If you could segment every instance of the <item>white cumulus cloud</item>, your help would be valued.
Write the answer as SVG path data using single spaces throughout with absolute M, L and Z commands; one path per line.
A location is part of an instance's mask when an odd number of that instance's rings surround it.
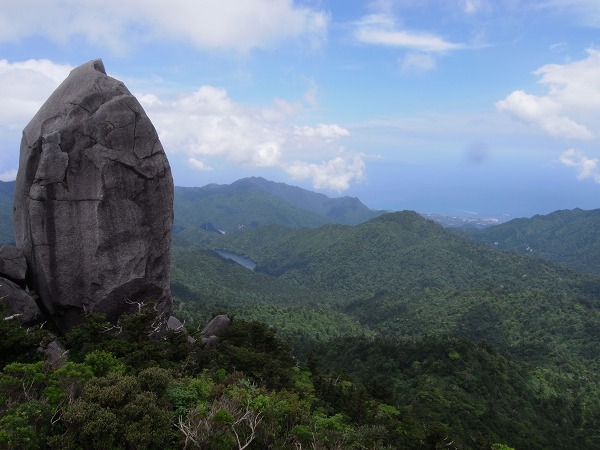
M 351 182 L 363 180 L 362 156 L 351 152 L 339 152 L 340 140 L 349 135 L 349 131 L 339 124 L 323 123 L 312 125 L 299 125 L 295 123 L 301 113 L 311 106 L 312 96 L 295 101 L 276 99 L 266 105 L 250 106 L 234 101 L 226 90 L 219 87 L 204 85 L 177 98 L 162 98 L 154 92 L 135 93 L 156 127 L 164 147 L 173 156 L 181 155 L 190 167 L 200 171 L 214 170 L 222 161 L 252 167 L 274 167 L 291 174 L 297 178 L 312 179 L 314 186 L 345 190 Z M 45 60 L 34 60 L 19 62 L 0 61 L 0 134 L 6 139 L 18 142 L 22 130 L 47 98 L 68 75 L 72 67 Z M 8 154 L 0 154 L 0 178 L 9 179 L 14 176 L 17 150 L 13 147 Z M 310 93 L 315 90 L 311 84 Z M 300 173 L 300 167 L 306 168 Z
M 559 161 L 566 166 L 574 168 L 577 170 L 577 178 L 581 180 L 591 178 L 596 183 L 600 183 L 600 179 L 599 160 L 596 158 L 590 158 L 578 150 L 570 149 L 560 154 Z
M 554 137 L 561 137 L 577 139 L 589 139 L 593 138 L 593 134 L 587 127 L 576 122 L 565 115 L 560 115 L 563 108 L 561 104 L 550 96 L 535 96 L 519 90 L 513 92 L 502 101 L 497 102 L 496 107 L 501 111 L 508 111 L 520 119 L 538 125 L 550 135 Z
M 311 180 L 315 188 L 324 188 L 340 191 L 347 189 L 352 183 L 364 180 L 364 162 L 361 154 L 339 150 L 339 139 L 349 135 L 349 131 L 338 124 L 297 125 L 292 122 L 305 107 L 302 101 L 293 102 L 277 99 L 264 106 L 248 106 L 234 101 L 225 89 L 206 85 L 175 100 L 165 100 L 151 94 L 137 95 L 157 129 L 162 143 L 170 154 L 185 154 L 189 166 L 198 170 L 211 170 L 221 161 L 253 167 L 273 167 L 281 169 L 294 178 Z
M 30 60 L 19 62 L 10 62 L 5 59 L 0 59 L 0 129 L 9 130 L 22 130 L 39 109 L 45 100 L 68 75 L 73 66 L 57 64 L 48 60 Z
M 197 170 L 202 171 L 208 171 L 213 170 L 213 168 L 207 165 L 207 164 L 200 160 L 194 157 L 189 157 L 187 161 L 190 166 Z
M 455 43 L 448 41 L 441 37 L 431 33 L 410 31 L 398 28 L 393 17 L 387 14 L 374 14 L 365 17 L 355 23 L 355 37 L 360 42 L 368 44 L 388 46 L 420 51 L 437 53 L 464 48 L 463 44 Z
M 309 163 L 301 161 L 295 161 L 284 166 L 287 173 L 295 179 L 312 179 L 313 185 L 316 189 L 326 188 L 340 192 L 349 188 L 352 182 L 364 182 L 365 174 L 364 176 L 365 165 L 362 154 L 343 155 L 343 153 L 338 156 L 328 160 L 317 163 Z
M 541 96 L 530 94 L 521 90 L 514 91 L 504 99 L 496 103 L 497 110 L 506 111 L 522 120 L 539 126 L 551 136 L 572 139 L 589 140 L 595 138 L 594 130 L 600 125 L 598 118 L 600 111 L 600 50 L 587 49 L 587 58 L 563 64 L 552 64 L 544 65 L 533 73 L 540 77 L 539 83 L 546 88 L 547 93 Z
M 349 135 L 349 131 L 340 126 L 336 124 L 320 124 L 316 126 L 294 126 L 294 133 L 296 136 L 312 138 L 322 138 L 328 140 L 332 140 L 340 137 Z
M 49 0 L 42 2 L 38 0 L 0 0 L 0 40 L 5 42 L 40 35 L 56 42 L 63 43 L 73 39 L 85 39 L 89 42 L 122 53 L 127 51 L 137 42 L 163 41 L 167 39 L 188 42 L 199 48 L 218 49 L 230 49 L 243 52 L 258 48 L 267 48 L 277 45 L 286 40 L 301 38 L 309 41 L 311 45 L 318 46 L 325 36 L 329 19 L 325 12 L 305 6 L 295 4 L 292 0 L 193 0 L 129 0 L 125 2 L 118 0 Z

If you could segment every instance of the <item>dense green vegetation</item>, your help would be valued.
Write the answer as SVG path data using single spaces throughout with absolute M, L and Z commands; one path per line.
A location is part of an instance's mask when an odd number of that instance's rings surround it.
M 434 336 L 413 340 L 388 338 L 371 340 L 353 339 L 338 339 L 318 351 L 329 368 L 348 372 L 376 398 L 396 406 L 403 417 L 412 417 L 443 436 L 447 442 L 453 441 L 456 448 L 489 448 L 489 439 L 506 442 L 512 447 L 526 449 L 548 449 L 595 448 L 599 436 L 600 402 L 598 396 L 600 379 L 597 374 L 573 363 L 565 363 L 556 372 L 533 367 L 501 355 L 486 343 L 475 344 L 463 339 L 447 336 Z
M 183 224 L 174 236 L 172 254 L 172 291 L 175 298 L 174 313 L 195 337 L 213 315 L 226 313 L 234 319 L 216 347 L 207 349 L 189 343 L 184 333 L 170 332 L 157 337 L 150 332 L 155 318 L 150 307 L 110 325 L 102 315 L 90 314 L 86 322 L 61 339 L 70 361 L 59 369 L 43 359 L 37 347 L 53 338 L 41 328 L 22 329 L 14 320 L 0 321 L 0 448 L 227 449 L 548 449 L 594 449 L 600 436 L 600 279 L 535 257 L 536 251 L 523 255 L 472 242 L 412 212 L 387 213 L 356 226 L 328 224 L 315 229 L 298 228 L 307 217 L 302 192 L 291 192 L 284 186 L 257 210 L 267 225 L 260 221 L 223 235 L 201 229 L 195 211 L 202 192 L 177 193 Z M 225 221 L 265 199 L 255 180 L 247 181 L 248 197 L 241 195 L 243 184 L 225 194 L 215 185 Z M 557 213 L 564 223 L 557 234 L 553 217 L 545 239 L 575 240 L 592 265 L 593 253 L 586 253 L 586 227 L 570 225 L 568 217 Z M 250 257 L 259 264 L 254 272 L 218 256 L 213 249 L 222 248 Z M 268 216 L 280 212 L 283 218 Z
M 412 212 L 401 212 L 384 215 L 358 226 L 328 225 L 315 230 L 302 229 L 293 233 L 273 232 L 273 228 L 262 228 L 221 238 L 218 244 L 249 256 L 258 263 L 256 270 L 296 285 L 325 293 L 321 304 L 349 315 L 365 326 L 384 335 L 415 337 L 431 334 L 449 334 L 466 337 L 475 342 L 485 340 L 502 350 L 533 361 L 540 361 L 564 351 L 596 364 L 599 358 L 600 316 L 600 280 L 579 274 L 557 265 L 540 261 L 535 258 L 497 251 L 461 238 Z
M 357 199 L 348 197 L 332 198 L 296 187 L 252 177 L 239 180 L 229 185 L 220 185 L 212 184 L 199 188 L 176 187 L 174 205 L 176 221 L 176 232 L 189 228 L 194 229 L 211 224 L 218 229 L 230 233 L 242 228 L 253 228 L 261 225 L 278 224 L 291 228 L 316 227 L 329 223 L 357 224 L 382 213 L 368 208 Z
M 343 336 L 372 336 L 373 332 L 345 313 L 331 309 L 326 293 L 320 290 L 300 287 L 293 283 L 248 270 L 230 260 L 226 260 L 209 251 L 190 248 L 174 248 L 172 252 L 172 292 L 177 300 L 175 315 L 187 318 L 187 327 L 202 326 L 213 316 L 218 313 L 228 313 L 247 320 L 258 320 L 278 329 L 279 336 L 294 343 L 295 353 L 299 355 L 303 351 L 307 351 L 314 342 L 326 342 L 333 338 Z
M 537 215 L 531 218 L 515 219 L 500 225 L 483 229 L 461 229 L 456 232 L 499 249 L 528 254 L 544 259 L 561 263 L 581 272 L 600 275 L 600 210 L 588 210 L 575 209 L 569 210 L 556 211 L 547 215 Z
M 315 230 L 267 226 L 202 241 L 191 235 L 174 253 L 174 277 L 180 285 L 192 286 L 180 314 L 208 316 L 209 312 L 196 305 L 194 297 L 202 298 L 201 305 L 213 305 L 213 312 L 226 311 L 273 324 L 291 345 L 295 355 L 312 368 L 313 382 L 323 376 L 331 380 L 319 394 L 327 401 L 330 415 L 341 411 L 355 421 L 359 415 L 351 400 L 331 386 L 351 386 L 352 395 L 383 402 L 401 422 L 401 436 L 395 434 L 393 448 L 490 448 L 498 441 L 515 448 L 595 448 L 598 437 L 599 414 L 600 280 L 526 255 L 502 252 L 461 238 L 410 211 L 385 215 L 358 226 L 327 225 Z M 249 256 L 259 264 L 255 273 L 200 249 L 201 247 L 221 247 Z M 214 282 L 210 287 L 200 282 L 194 274 L 201 273 Z M 322 333 L 331 326 L 334 333 Z
M 575 388 L 581 382 L 558 373 L 550 374 L 501 355 L 486 344 L 477 345 L 452 337 L 433 337 L 414 340 L 393 339 L 339 338 L 316 348 L 305 367 L 292 358 L 288 346 L 263 324 L 235 319 L 216 348 L 202 349 L 197 342 L 191 345 L 182 332 L 168 332 L 160 339 L 150 333 L 154 317 L 150 306 L 111 325 L 99 314 L 90 314 L 85 322 L 62 340 L 70 352 L 69 363 L 55 368 L 31 351 L 20 356 L 3 354 L 0 376 L 0 447 L 12 449 L 129 449 L 188 448 L 211 449 L 397 449 L 471 448 L 498 449 L 593 448 L 598 438 L 600 415 L 599 399 Z M 23 336 L 24 330 L 13 321 L 6 321 L 0 330 L 2 339 Z M 586 386 L 598 386 L 598 377 L 591 377 Z

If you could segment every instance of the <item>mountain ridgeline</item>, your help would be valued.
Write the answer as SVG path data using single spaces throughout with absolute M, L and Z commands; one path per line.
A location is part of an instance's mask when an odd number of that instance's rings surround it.
M 368 208 L 356 198 L 346 197 L 334 198 L 282 183 L 277 183 L 260 178 L 252 177 L 239 180 L 229 185 L 210 184 L 200 188 L 176 187 L 175 199 L 176 232 L 189 228 L 207 228 L 208 222 L 217 229 L 229 233 L 245 227 L 252 228 L 262 225 L 277 224 L 291 228 L 316 227 L 329 223 L 358 224 L 383 213 Z
M 520 218 L 495 226 L 483 229 L 457 229 L 458 232 L 472 239 L 485 243 L 498 249 L 515 252 L 529 254 L 536 257 L 561 263 L 581 272 L 594 274 L 600 277 L 600 209 L 588 210 L 575 209 L 556 211 L 546 215 L 537 215 L 531 218 Z
M 175 187 L 174 210 L 175 217 L 174 234 L 182 233 L 179 239 L 198 240 L 205 232 L 216 234 L 220 232 L 231 233 L 243 228 L 252 228 L 263 225 L 275 224 L 294 229 L 306 227 L 315 228 L 328 223 L 357 224 L 382 214 L 383 211 L 372 210 L 366 206 L 357 198 L 345 197 L 334 198 L 290 185 L 269 181 L 259 177 L 252 177 L 239 180 L 229 185 L 210 184 L 202 187 Z M 12 229 L 12 208 L 14 193 L 14 182 L 0 182 L 0 243 L 14 243 L 14 235 Z

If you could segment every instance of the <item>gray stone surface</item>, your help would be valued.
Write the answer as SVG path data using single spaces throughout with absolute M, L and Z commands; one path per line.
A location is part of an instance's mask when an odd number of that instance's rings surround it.
M 226 328 L 230 325 L 231 321 L 226 315 L 217 315 L 208 323 L 202 331 L 201 334 L 204 338 L 209 338 L 212 336 L 218 336 Z
M 19 248 L 9 245 L 2 245 L 0 248 L 0 276 L 10 279 L 17 282 L 25 281 L 27 266 L 25 257 L 23 253 Z
M 59 341 L 54 340 L 49 343 L 46 347 L 38 349 L 45 354 L 50 364 L 53 369 L 57 369 L 65 365 L 68 361 L 68 351 L 64 347 Z
M 215 335 L 211 335 L 210 337 L 202 339 L 203 344 L 201 344 L 207 348 L 216 348 L 218 344 L 220 339 L 219 337 Z
M 196 342 L 195 338 L 189 335 L 183 324 L 179 319 L 174 316 L 170 316 L 167 321 L 167 330 L 173 331 L 185 334 L 189 343 L 193 343 Z
M 28 265 L 27 284 L 36 291 L 57 328 L 63 333 L 81 321 L 83 309 L 106 312 L 110 320 L 115 320 L 123 313 L 135 310 L 137 301 L 156 301 L 160 312 L 168 317 L 171 307 L 169 255 L 173 214 L 173 183 L 169 164 L 154 127 L 137 100 L 120 81 L 106 75 L 102 60 L 95 60 L 77 67 L 48 99 L 24 130 L 21 144 L 19 169 L 15 186 L 14 223 L 16 245 L 23 250 Z
M 174 331 L 185 330 L 183 324 L 179 319 L 174 316 L 170 316 L 167 321 L 167 329 L 170 330 Z
M 24 325 L 32 324 L 42 320 L 42 314 L 35 300 L 26 292 L 16 284 L 4 278 L 0 278 L 0 300 L 7 308 L 11 312 L 10 316 L 15 316 L 10 320 L 17 320 Z M 4 317 L 0 319 L 6 319 Z

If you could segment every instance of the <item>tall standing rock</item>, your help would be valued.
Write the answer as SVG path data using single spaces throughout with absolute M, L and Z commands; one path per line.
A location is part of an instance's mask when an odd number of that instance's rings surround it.
M 136 307 L 137 301 L 156 301 L 160 313 L 169 316 L 172 301 L 169 287 L 170 245 L 173 216 L 173 183 L 169 164 L 155 129 L 139 103 L 122 82 L 107 76 L 101 60 L 94 60 L 76 68 L 48 99 L 24 130 L 20 151 L 20 160 L 15 189 L 14 224 L 17 245 L 25 255 L 28 267 L 27 284 L 38 293 L 45 312 L 63 333 L 80 321 L 84 310 L 95 310 L 107 313 L 111 321 Z

